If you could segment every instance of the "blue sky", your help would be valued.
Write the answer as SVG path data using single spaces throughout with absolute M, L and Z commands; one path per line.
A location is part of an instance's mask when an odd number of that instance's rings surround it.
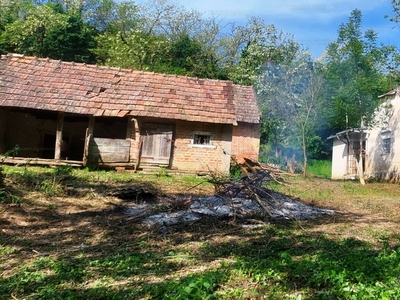
M 350 14 L 353 9 L 357 8 L 361 10 L 363 14 L 363 29 L 373 29 L 378 33 L 379 41 L 385 44 L 392 44 L 398 46 L 400 35 L 400 27 L 396 28 L 394 23 L 383 17 L 392 14 L 392 6 L 390 0 L 331 0 L 324 1 L 300 0 L 245 0 L 247 1 L 239 0 L 234 1 L 228 0 L 176 0 L 188 10 L 194 9 L 203 13 L 204 17 L 217 16 L 227 21 L 233 21 L 238 24 L 244 24 L 250 16 L 256 16 L 262 18 L 268 24 L 272 24 L 286 33 L 293 34 L 295 40 L 310 50 L 315 58 L 320 57 L 329 42 L 334 40 L 337 36 L 337 31 L 340 24 L 347 22 Z M 139 4 L 146 2 L 145 0 L 134 1 Z

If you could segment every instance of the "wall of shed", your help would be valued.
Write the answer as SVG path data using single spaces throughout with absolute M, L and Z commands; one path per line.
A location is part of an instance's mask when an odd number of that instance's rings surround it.
M 260 143 L 260 124 L 239 123 L 238 126 L 233 127 L 232 147 L 231 154 L 240 163 L 242 163 L 244 158 L 249 158 L 254 160 L 258 160 Z
M 391 113 L 384 113 L 384 122 L 382 122 L 382 116 L 377 115 L 375 120 L 378 125 L 370 130 L 368 138 L 367 150 L 368 162 L 366 168 L 366 175 L 373 178 L 398 181 L 400 180 L 400 103 L 400 97 L 396 95 L 387 100 L 387 104 L 391 106 Z M 391 149 L 390 153 L 383 153 L 383 139 L 390 138 L 391 140 Z
M 6 144 L 7 150 L 13 150 L 18 144 L 19 150 L 16 156 L 25 157 L 40 157 L 41 153 L 48 149 L 43 149 L 41 143 L 42 135 L 47 134 L 55 135 L 56 129 L 56 113 L 54 116 L 55 120 L 43 120 L 37 118 L 28 112 L 18 111 L 8 111 L 8 118 L 6 140 Z
M 7 150 L 6 143 L 6 134 L 7 118 L 7 114 L 5 109 L 0 108 L 0 154 L 4 154 Z
M 347 172 L 347 145 L 343 142 L 340 140 L 334 137 L 333 141 L 332 162 L 332 179 L 343 179 Z

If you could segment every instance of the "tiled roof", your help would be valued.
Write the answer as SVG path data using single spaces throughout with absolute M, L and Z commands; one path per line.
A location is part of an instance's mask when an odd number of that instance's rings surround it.
M 257 104 L 254 90 L 250 87 L 246 86 L 234 85 L 233 89 L 234 91 L 234 95 L 236 111 L 236 117 L 238 122 L 254 123 L 258 124 L 260 121 L 260 113 Z
M 11 54 L 1 56 L 0 63 L 0 106 L 28 108 L 98 116 L 146 116 L 193 121 L 228 124 L 235 124 L 238 122 L 259 123 L 259 114 L 254 93 L 251 87 L 234 85 L 231 81 L 210 80 L 163 74 L 74 63 Z

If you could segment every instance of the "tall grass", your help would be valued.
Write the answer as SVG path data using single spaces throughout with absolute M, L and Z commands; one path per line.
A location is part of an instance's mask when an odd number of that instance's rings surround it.
M 311 160 L 307 168 L 308 174 L 318 176 L 324 178 L 331 178 L 332 162 L 327 160 Z

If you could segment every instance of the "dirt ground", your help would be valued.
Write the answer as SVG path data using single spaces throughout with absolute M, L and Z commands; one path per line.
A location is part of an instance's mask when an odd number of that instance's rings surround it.
M 61 255 L 75 255 L 84 249 L 86 253 L 99 254 L 114 248 L 131 250 L 139 246 L 139 241 L 148 240 L 147 245 L 155 249 L 163 249 L 169 244 L 177 245 L 184 241 L 191 240 L 184 247 L 199 247 L 200 242 L 217 240 L 220 242 L 246 239 L 247 233 L 240 225 L 241 220 L 229 219 L 207 219 L 190 225 L 174 226 L 163 232 L 152 228 L 147 228 L 123 212 L 132 200 L 123 200 L 109 194 L 117 185 L 111 183 L 98 185 L 94 183 L 89 187 L 69 187 L 64 196 L 48 196 L 41 192 L 29 191 L 17 183 L 8 181 L 7 186 L 22 199 L 20 204 L 0 203 L 0 246 L 10 246 L 18 251 L 18 255 L 10 255 L 0 261 L 1 271 L 0 276 L 9 276 L 21 265 L 44 255 L 54 257 Z M 285 185 L 275 187 L 282 193 L 299 198 L 306 203 L 335 210 L 335 215 L 311 220 L 297 222 L 297 226 L 315 234 L 341 238 L 352 237 L 366 241 L 376 240 L 381 236 L 388 237 L 397 235 L 400 231 L 399 205 L 400 185 L 390 184 L 369 184 L 364 188 L 357 183 L 314 179 L 305 180 L 289 178 Z M 194 195 L 212 195 L 214 191 L 213 185 L 200 185 L 195 187 L 191 184 L 176 179 L 167 184 L 134 183 L 136 187 L 140 187 L 152 192 L 155 196 L 146 200 L 157 204 L 154 209 L 161 211 L 172 211 L 185 204 L 184 201 Z M 198 266 L 198 268 L 209 269 L 212 265 Z M 181 272 L 192 271 L 190 265 L 187 270 L 183 268 Z

